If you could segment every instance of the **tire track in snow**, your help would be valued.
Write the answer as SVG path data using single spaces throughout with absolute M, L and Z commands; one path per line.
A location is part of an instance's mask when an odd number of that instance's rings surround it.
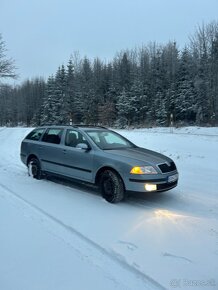
M 110 267 L 111 264 L 119 267 L 119 270 L 123 273 L 122 277 L 129 277 L 124 279 L 127 280 L 133 276 L 142 287 L 139 289 L 165 290 L 167 289 L 150 277 L 126 261 L 125 257 L 116 252 L 112 249 L 107 249 L 101 246 L 74 228 L 66 224 L 54 216 L 53 216 L 41 208 L 30 202 L 25 199 L 2 183 L 0 183 L 0 187 L 10 194 L 11 199 L 16 199 L 21 203 L 22 211 L 31 210 L 30 217 L 38 221 L 42 224 L 46 225 L 50 231 L 54 234 L 54 230 L 50 228 L 55 226 L 55 235 L 62 239 L 66 243 L 78 251 L 84 256 L 84 249 L 88 247 L 88 253 L 89 257 L 85 255 L 86 258 L 92 259 L 93 256 L 95 261 L 96 257 L 96 249 L 98 254 L 98 267 L 102 268 L 106 266 L 107 270 L 112 271 L 113 267 Z M 64 235 L 67 234 L 68 238 L 67 240 L 63 238 L 63 236 L 57 233 L 57 226 L 63 232 L 64 230 Z M 86 246 L 82 250 L 78 248 L 78 243 L 75 247 L 75 242 L 77 239 L 80 245 L 82 243 Z M 114 281 L 119 284 L 123 281 Z M 95 252 L 91 255 L 94 248 Z M 113 271 L 110 275 L 114 276 Z M 129 290 L 130 289 L 135 289 L 130 286 Z M 133 284 L 135 284 L 133 279 Z

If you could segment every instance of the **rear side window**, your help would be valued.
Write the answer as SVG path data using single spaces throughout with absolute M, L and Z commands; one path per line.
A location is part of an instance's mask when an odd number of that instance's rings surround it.
M 63 129 L 53 128 L 51 128 L 47 130 L 42 139 L 42 141 L 55 144 L 60 144 L 61 138 L 63 131 Z
M 38 128 L 40 129 L 36 129 L 32 131 L 27 135 L 26 139 L 33 140 L 34 140 L 38 141 L 41 137 L 45 130 L 44 128 Z

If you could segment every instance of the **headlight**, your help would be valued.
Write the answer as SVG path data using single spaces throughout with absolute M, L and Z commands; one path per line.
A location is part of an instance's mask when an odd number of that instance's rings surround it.
M 130 172 L 132 174 L 155 174 L 159 173 L 155 170 L 155 168 L 151 166 L 146 166 L 138 167 L 140 166 L 136 166 L 132 168 Z

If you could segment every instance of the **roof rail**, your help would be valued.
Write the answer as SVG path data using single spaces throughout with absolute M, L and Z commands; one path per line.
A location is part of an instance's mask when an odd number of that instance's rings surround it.
M 108 129 L 107 127 L 99 125 L 85 124 L 73 124 L 69 126 L 78 127 L 93 127 L 97 128 Z
M 62 126 L 69 126 L 77 128 L 80 127 L 92 127 L 97 128 L 108 129 L 107 127 L 99 125 L 87 124 L 41 124 L 41 128 L 43 125 L 43 127 L 46 126 L 44 127 L 49 126 L 47 127 L 53 126 L 57 126 L 55 127 Z

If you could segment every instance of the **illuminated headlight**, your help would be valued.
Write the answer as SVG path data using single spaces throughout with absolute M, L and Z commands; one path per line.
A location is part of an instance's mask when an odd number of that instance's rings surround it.
M 145 184 L 145 190 L 148 191 L 153 191 L 157 190 L 157 185 L 155 184 Z
M 136 166 L 132 168 L 130 172 L 132 174 L 157 174 L 157 172 L 154 167 L 150 166 L 146 166 L 138 167 L 140 166 Z

